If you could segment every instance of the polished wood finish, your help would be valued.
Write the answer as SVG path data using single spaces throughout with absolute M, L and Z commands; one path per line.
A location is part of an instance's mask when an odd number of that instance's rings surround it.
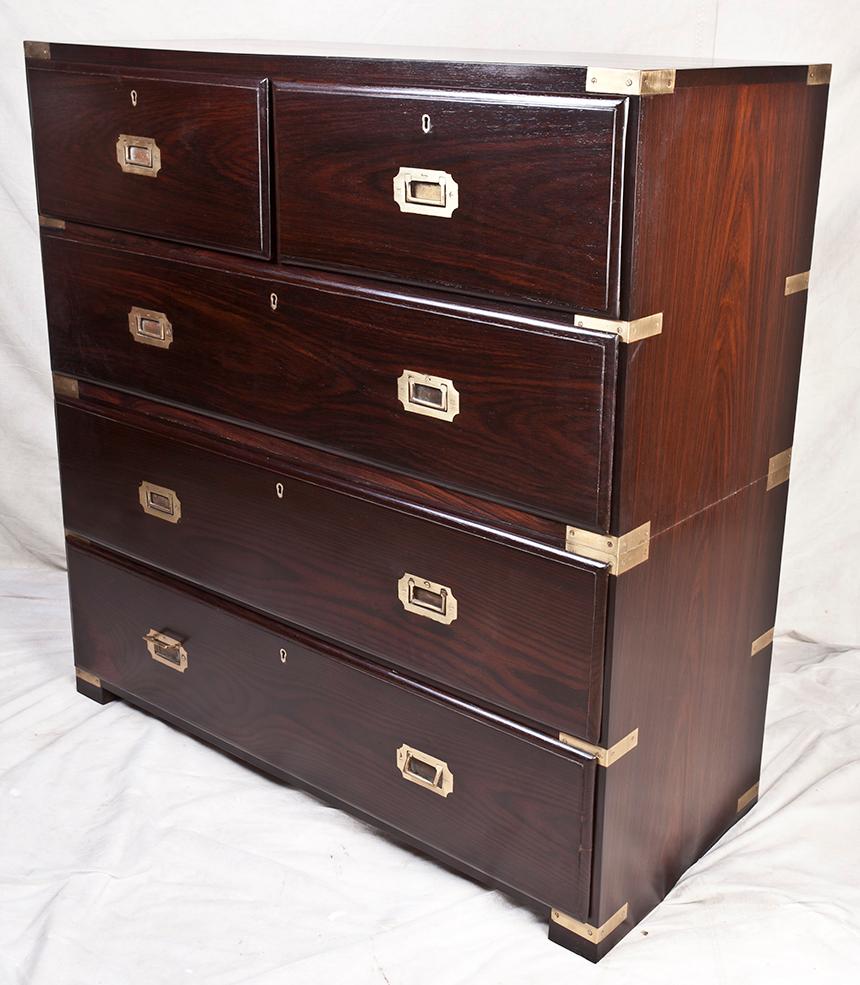
M 574 310 L 615 314 L 618 307 L 618 266 L 625 113 L 625 101 L 619 98 L 497 97 L 441 91 L 274 83 L 275 144 L 278 196 L 279 259 L 283 262 L 367 272 L 380 277 L 539 304 L 561 304 Z M 401 167 L 448 172 L 459 185 L 459 206 L 450 218 L 400 212 L 391 185 Z
M 411 684 L 404 676 L 362 662 L 292 629 L 253 617 L 200 592 L 193 593 L 155 573 L 100 557 L 72 543 L 68 550 L 77 662 L 102 678 L 105 688 L 128 692 L 228 742 L 240 757 L 249 752 L 258 764 L 270 764 L 409 834 L 455 860 L 462 858 L 493 879 L 546 903 L 585 913 L 590 880 L 590 846 L 595 764 L 592 758 L 526 730 L 516 730 L 470 706 L 461 705 L 437 692 Z M 396 750 L 405 743 L 446 762 L 454 775 L 453 792 L 445 798 L 404 779 L 396 765 Z M 141 638 L 154 626 L 184 640 L 189 664 L 183 673 L 152 660 Z
M 156 244 L 124 243 L 124 249 L 106 249 L 83 234 L 69 230 L 44 232 L 42 249 L 53 369 L 57 372 L 147 394 L 430 479 L 588 528 L 608 529 L 618 337 L 571 329 L 570 319 L 476 305 L 423 293 L 412 294 L 355 281 L 274 272 L 270 264 L 240 262 L 210 254 L 185 263 Z M 398 379 L 406 368 L 452 380 L 459 393 L 460 412 L 451 422 L 406 411 L 398 398 Z M 164 312 L 174 328 L 170 349 L 135 344 L 127 325 L 132 305 Z
M 268 95 L 267 80 L 150 72 L 138 74 L 62 65 L 50 61 L 29 63 L 28 76 L 39 209 L 43 214 L 261 257 L 270 256 L 268 156 Z M 116 145 L 119 134 L 155 139 L 161 154 L 161 169 L 155 177 L 124 172 L 118 163 Z

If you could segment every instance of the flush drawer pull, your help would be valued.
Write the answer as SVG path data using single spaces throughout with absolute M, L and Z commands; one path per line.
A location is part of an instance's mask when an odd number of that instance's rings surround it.
M 143 638 L 146 644 L 147 649 L 152 659 L 180 672 L 184 672 L 188 665 L 188 654 L 181 641 L 162 632 L 150 629 Z
M 173 340 L 173 331 L 172 326 L 165 313 L 133 306 L 130 310 L 128 316 L 129 331 L 134 341 L 143 344 L 164 348 L 169 348 Z
M 409 370 L 404 370 L 397 382 L 399 400 L 406 411 L 452 422 L 460 410 L 459 402 L 460 396 L 452 380 L 420 373 Z
M 153 484 L 144 480 L 139 487 L 139 501 L 145 513 L 172 523 L 178 523 L 181 517 L 181 503 L 175 491 L 171 489 Z
M 397 765 L 403 778 L 441 796 L 446 797 L 453 792 L 453 774 L 444 761 L 404 744 L 397 749 L 396 757 Z
M 449 218 L 458 206 L 458 185 L 450 173 L 441 171 L 402 167 L 393 180 L 394 199 L 401 211 L 405 212 Z
M 449 587 L 416 576 L 406 572 L 398 581 L 398 596 L 404 608 L 408 611 L 418 615 L 448 625 L 457 619 L 457 600 Z
M 161 167 L 161 153 L 156 141 L 152 138 L 120 134 L 116 144 L 116 151 L 117 161 L 123 172 L 147 176 L 156 177 Z

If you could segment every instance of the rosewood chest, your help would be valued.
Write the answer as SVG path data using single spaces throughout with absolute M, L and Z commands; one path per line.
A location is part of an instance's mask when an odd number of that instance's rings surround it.
M 588 57 L 482 60 L 476 57 L 178 52 L 27 42 L 27 63 L 79 691 L 99 702 L 120 697 L 276 776 L 318 791 L 436 857 L 546 913 L 552 939 L 596 961 L 663 898 L 683 871 L 756 801 L 829 73 L 829 66 L 593 65 Z

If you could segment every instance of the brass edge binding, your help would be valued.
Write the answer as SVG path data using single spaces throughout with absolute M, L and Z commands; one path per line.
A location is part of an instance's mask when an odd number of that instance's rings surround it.
M 86 683 L 96 687 L 101 687 L 101 679 L 96 675 L 80 667 L 75 666 L 76 677 Z
M 579 315 L 575 315 L 574 320 L 575 327 L 610 332 L 617 334 L 622 342 L 631 343 L 661 334 L 663 325 L 663 312 L 654 314 L 630 321 L 620 321 Z
M 759 783 L 758 781 L 737 800 L 737 812 L 739 813 L 750 804 L 758 797 L 759 789 Z
M 77 379 L 62 374 L 52 373 L 54 395 L 74 399 L 79 399 L 79 385 Z
M 647 95 L 670 94 L 674 92 L 676 75 L 676 69 L 649 69 L 639 70 L 593 67 L 586 67 L 586 92 L 625 95 Z
M 809 270 L 786 277 L 784 291 L 785 296 L 790 296 L 796 293 L 808 290 L 809 284 L 810 271 Z
M 554 908 L 551 911 L 551 920 L 567 930 L 594 943 L 600 943 L 622 924 L 627 919 L 628 911 L 628 903 L 624 903 L 621 908 L 598 928 L 580 921 Z
M 808 65 L 807 81 L 807 85 L 818 85 L 829 84 L 831 80 L 832 64 Z
M 39 214 L 39 223 L 40 227 L 64 230 L 66 226 L 65 220 L 64 220 Z
M 790 466 L 792 455 L 792 448 L 789 448 L 784 451 L 770 458 L 768 464 L 768 472 L 766 489 L 769 490 L 788 480 L 790 472 Z
M 23 44 L 25 59 L 36 60 L 51 60 L 51 55 L 50 44 L 46 42 L 32 41 L 24 41 Z
M 772 644 L 774 637 L 774 628 L 772 627 L 753 641 L 751 645 L 751 656 L 754 656 L 758 653 Z
M 585 742 L 575 737 L 562 732 L 559 733 L 559 739 L 562 743 L 594 755 L 599 765 L 603 767 L 608 767 L 616 762 L 638 745 L 638 739 L 639 729 L 637 728 L 608 748 L 602 747 Z
M 648 559 L 650 547 L 650 521 L 623 535 L 617 536 L 596 533 L 569 526 L 566 527 L 565 549 L 569 552 L 591 559 L 608 563 L 610 575 L 620 575 Z

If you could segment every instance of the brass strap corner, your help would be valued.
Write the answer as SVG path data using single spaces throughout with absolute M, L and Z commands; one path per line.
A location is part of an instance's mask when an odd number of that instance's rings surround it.
M 43 228 L 49 228 L 63 230 L 66 228 L 66 224 L 65 220 L 39 214 L 39 226 Z
M 75 666 L 76 678 L 95 687 L 101 687 L 101 679 L 96 675 L 80 667 Z
M 640 70 L 592 67 L 587 67 L 586 72 L 586 92 L 623 95 L 649 95 L 670 94 L 674 92 L 676 76 L 676 69 L 644 69 Z
M 768 464 L 767 484 L 766 488 L 768 491 L 784 482 L 788 480 L 790 472 L 790 467 L 792 455 L 792 448 L 789 448 L 784 451 L 770 458 Z
M 830 84 L 831 78 L 832 64 L 823 64 L 809 65 L 807 75 L 807 85 L 819 85 Z
M 737 802 L 737 812 L 739 813 L 745 809 L 750 804 L 757 799 L 759 792 L 759 782 L 756 782 L 753 786 L 740 796 Z
M 569 552 L 608 564 L 610 575 L 619 575 L 648 560 L 650 548 L 650 521 L 624 535 L 616 536 L 591 532 L 567 526 L 565 548 Z
M 784 291 L 784 296 L 790 296 L 797 293 L 808 290 L 809 284 L 810 271 L 809 270 L 792 275 L 786 277 Z
M 663 325 L 663 312 L 654 314 L 630 321 L 622 321 L 579 315 L 574 316 L 575 327 L 609 332 L 618 335 L 622 343 L 631 343 L 661 334 Z
M 628 903 L 624 903 L 622 907 L 600 926 L 596 927 L 578 920 L 554 908 L 551 911 L 551 920 L 567 930 L 593 943 L 600 943 L 615 930 L 624 923 L 628 915 Z
M 46 42 L 32 41 L 24 41 L 23 44 L 25 59 L 34 60 L 51 60 L 51 55 L 50 44 Z
M 772 627 L 753 641 L 751 645 L 751 656 L 755 656 L 756 654 L 770 646 L 773 642 L 774 636 L 774 628 Z
M 55 396 L 75 399 L 79 399 L 79 385 L 77 379 L 63 374 L 52 373 L 53 388 Z
M 594 755 L 599 766 L 607 768 L 616 762 L 638 745 L 638 739 L 639 729 L 637 728 L 610 747 L 606 748 L 588 743 L 566 733 L 560 732 L 559 739 L 562 743 Z

